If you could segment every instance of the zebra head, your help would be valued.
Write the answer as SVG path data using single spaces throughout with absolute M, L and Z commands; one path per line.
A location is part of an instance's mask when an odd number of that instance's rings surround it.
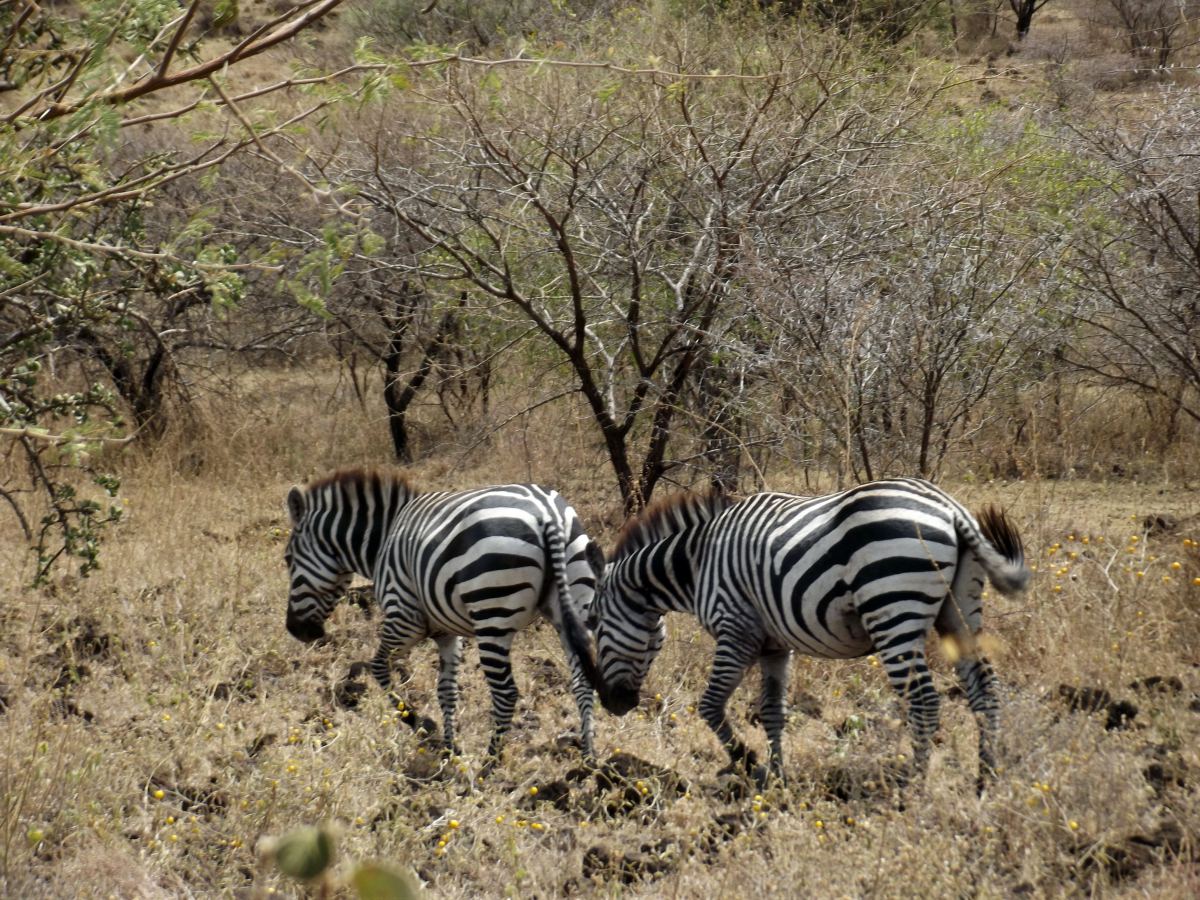
M 663 614 L 645 605 L 632 590 L 619 588 L 614 565 L 610 567 L 602 584 L 595 606 L 594 625 L 598 657 L 598 666 L 603 684 L 599 692 L 604 707 L 614 715 L 623 716 L 638 705 L 640 690 L 650 667 L 663 645 L 666 633 Z
M 320 496 L 294 486 L 286 497 L 292 532 L 285 550 L 285 560 L 289 570 L 290 586 L 286 623 L 287 631 L 296 638 L 307 643 L 325 636 L 324 623 L 352 580 L 353 573 L 328 539 L 323 539 L 321 524 L 327 519 L 320 500 Z

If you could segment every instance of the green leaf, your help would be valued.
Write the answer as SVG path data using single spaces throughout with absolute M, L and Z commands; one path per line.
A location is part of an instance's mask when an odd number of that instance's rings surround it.
M 415 900 L 420 896 L 409 877 L 374 863 L 366 863 L 358 866 L 351 878 L 351 883 L 362 900 Z
M 274 855 L 276 863 L 281 872 L 291 877 L 303 880 L 315 879 L 323 873 L 332 862 L 334 854 L 334 844 L 332 836 L 326 829 L 312 826 L 303 826 L 289 832 L 278 840 L 274 848 Z

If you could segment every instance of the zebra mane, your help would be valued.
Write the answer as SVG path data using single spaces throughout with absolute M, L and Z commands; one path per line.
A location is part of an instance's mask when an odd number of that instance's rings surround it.
M 735 500 L 726 494 L 714 491 L 700 494 L 678 493 L 654 502 L 639 514 L 628 520 L 619 533 L 612 556 L 613 561 L 623 558 L 648 545 L 662 541 L 691 527 L 709 521 L 734 504 Z
M 356 468 L 341 469 L 308 484 L 304 491 L 310 495 L 326 487 L 341 489 L 361 484 L 368 490 L 398 485 L 409 496 L 419 493 L 419 489 L 406 474 L 397 470 L 380 471 L 375 469 Z

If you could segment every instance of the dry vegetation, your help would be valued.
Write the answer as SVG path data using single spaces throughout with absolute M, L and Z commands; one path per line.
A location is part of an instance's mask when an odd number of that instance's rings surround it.
M 289 486 L 342 466 L 386 465 L 395 456 L 380 395 L 383 349 L 408 326 L 398 379 L 411 378 L 443 308 L 474 290 L 468 310 L 491 320 L 462 342 L 495 365 L 488 408 L 477 393 L 440 405 L 428 384 L 408 411 L 414 479 L 432 488 L 537 480 L 558 488 L 608 546 L 625 517 L 594 409 L 572 395 L 575 372 L 507 305 L 462 277 L 399 325 L 387 318 L 395 280 L 428 248 L 374 209 L 372 226 L 392 236 L 386 257 L 357 252 L 322 300 L 334 321 L 304 312 L 280 283 L 328 275 L 309 263 L 333 243 L 312 200 L 323 177 L 370 184 L 363 172 L 392 151 L 402 195 L 426 153 L 419 138 L 451 147 L 445 169 L 502 135 L 547 133 L 575 151 L 538 93 L 555 78 L 567 85 L 554 99 L 583 137 L 600 118 L 585 75 L 504 70 L 503 90 L 538 98 L 499 103 L 500 85 L 468 85 L 452 104 L 441 94 L 455 79 L 430 79 L 297 139 L 274 115 L 309 103 L 310 94 L 279 93 L 265 103 L 274 148 L 287 147 L 304 177 L 246 152 L 225 164 L 222 180 L 169 182 L 134 233 L 107 229 L 102 215 L 77 226 L 196 256 L 228 241 L 250 260 L 275 238 L 299 249 L 279 270 L 245 273 L 225 308 L 212 280 L 179 291 L 153 267 L 105 270 L 95 295 L 123 297 L 146 283 L 144 331 L 84 316 L 138 367 L 160 334 L 182 334 L 142 441 L 96 449 L 91 462 L 122 477 L 99 566 L 87 579 L 62 566 L 33 588 L 27 537 L 0 505 L 0 896 L 353 896 L 342 876 L 358 860 L 385 860 L 425 882 L 427 896 L 1200 896 L 1200 421 L 1195 356 L 1162 365 L 1176 337 L 1196 345 L 1186 266 L 1155 271 L 1116 254 L 1117 299 L 1140 313 L 1167 297 L 1178 331 L 1148 345 L 1115 304 L 1093 313 L 1079 300 L 1085 279 L 1039 268 L 1060 247 L 1036 229 L 1071 225 L 1081 190 L 1059 168 L 1057 115 L 1151 124 L 1194 94 L 1196 47 L 1181 38 L 1174 68 L 1149 72 L 1120 47 L 1120 30 L 1081 0 L 1052 3 L 1035 17 L 1029 37 L 1011 57 L 1003 35 L 957 56 L 945 32 L 917 30 L 906 45 L 921 62 L 896 96 L 943 76 L 948 85 L 930 98 L 927 156 L 897 158 L 843 195 L 933 198 L 927 207 L 897 203 L 889 220 L 781 215 L 780 232 L 820 219 L 844 237 L 877 225 L 881 243 L 860 259 L 850 237 L 785 272 L 764 256 L 748 295 L 763 320 L 811 305 L 817 319 L 894 280 L 976 220 L 966 199 L 993 191 L 1016 248 L 978 304 L 1020 337 L 1029 321 L 1050 323 L 1012 358 L 1002 391 L 989 375 L 960 420 L 941 420 L 941 483 L 971 506 L 1003 503 L 1023 532 L 1038 577 L 1021 599 L 989 597 L 984 608 L 1002 686 L 1002 774 L 981 798 L 975 795 L 976 728 L 961 698 L 943 703 L 943 722 L 926 784 L 900 789 L 893 782 L 908 740 L 901 709 L 877 665 L 796 659 L 786 744 L 788 784 L 762 793 L 718 772 L 726 756 L 694 709 L 710 665 L 711 642 L 690 620 L 669 619 L 670 639 L 650 676 L 646 700 L 623 719 L 597 713 L 597 746 L 607 775 L 580 771 L 580 757 L 565 737 L 578 720 L 555 633 L 548 626 L 520 635 L 515 670 L 522 697 L 502 765 L 477 777 L 491 727 L 486 689 L 471 648 L 465 666 L 459 737 L 466 756 L 445 763 L 350 666 L 373 653 L 378 615 L 347 602 L 330 621 L 331 641 L 309 648 L 289 638 L 283 498 Z M 741 431 L 734 451 L 744 486 L 813 492 L 860 474 L 843 397 L 859 390 L 878 475 L 915 472 L 911 423 L 894 427 L 870 418 L 911 401 L 872 392 L 899 383 L 846 361 L 858 345 L 858 322 L 843 337 L 817 335 L 828 360 L 794 336 L 764 349 L 738 305 L 724 334 L 747 353 L 723 360 L 746 393 L 670 395 L 672 452 L 688 465 L 663 469 L 663 487 L 713 474 L 693 463 L 710 414 Z M 452 41 L 463 4 L 443 0 L 435 17 L 384 31 L 393 4 L 373 3 L 378 18 L 331 17 L 320 31 L 230 72 L 229 90 L 272 80 L 296 54 L 314 68 L 342 63 L 354 36 L 348 22 L 379 28 L 380 42 Z M 318 887 L 284 878 L 258 851 L 262 839 L 308 823 L 330 823 L 338 831 L 338 876 Z M 703 191 L 656 117 L 677 98 L 666 80 L 633 80 L 648 158 L 668 173 L 648 211 Z M 1195 118 L 1129 196 L 1160 187 L 1195 235 L 1191 172 Z M 483 211 L 513 216 L 516 245 L 496 247 L 498 259 L 527 254 L 534 296 L 563 280 L 524 203 Z M 14 485 L 59 448 L 9 428 L 0 485 L 33 523 L 45 508 Z M 110 376 L 87 346 L 46 330 L 46 358 L 66 359 L 44 391 L 76 390 Z M 433 644 L 407 660 L 406 701 L 436 716 Z M 114 162 L 187 143 L 182 131 L 129 129 Z M 883 335 L 881 363 L 908 376 L 925 335 Z M 755 676 L 734 696 L 737 725 L 760 750 Z M 597 196 L 631 197 L 624 157 L 597 165 Z M 796 119 L 782 108 L 753 136 L 767 161 Z M 178 235 L 201 200 L 219 211 L 190 252 Z M 701 231 L 647 235 L 645 257 L 670 274 L 680 260 L 652 255 Z M 629 254 L 581 242 L 617 286 Z M 911 216 L 931 223 L 926 245 L 889 244 Z M 474 101 L 481 115 L 478 147 L 460 121 L 436 117 Z M 263 22 L 292 4 L 244 1 L 244 21 Z M 438 225 L 470 249 L 487 246 L 449 217 Z M 79 407 L 51 407 L 43 421 L 62 433 Z M 475 176 L 453 184 L 442 212 L 456 210 Z M 173 109 L 178 98 L 157 96 L 129 115 Z M 536 4 L 548 34 L 566 4 Z M 908 293 L 862 319 L 910 311 Z M 945 659 L 932 652 L 942 694 L 954 679 Z M 975 287 L 992 270 L 946 271 Z M 627 432 L 635 464 L 648 424 Z M 646 19 L 671 47 L 670 17 Z M 1163 272 L 1179 277 L 1180 291 L 1156 293 Z M 1084 276 L 1111 259 L 1072 258 Z M 213 38 L 214 53 L 236 46 L 238 34 Z M 527 15 L 522 3 L 496 4 L 497 14 Z M 967 376 L 980 375 L 969 355 L 953 360 Z M 639 379 L 612 364 L 617 388 Z
M 284 633 L 283 494 L 296 475 L 385 458 L 382 430 L 330 379 L 279 372 L 253 386 L 278 398 L 257 425 L 126 463 L 127 520 L 106 546 L 103 568 L 84 581 L 66 577 L 36 592 L 23 586 L 16 541 L 5 538 L 0 775 L 6 805 L 0 833 L 0 880 L 9 896 L 293 895 L 301 889 L 255 858 L 258 839 L 302 823 L 337 822 L 341 860 L 383 859 L 414 869 L 434 896 L 558 896 L 570 891 L 638 896 L 853 895 L 888 896 L 1190 896 L 1196 893 L 1200 714 L 1200 546 L 1200 491 L 1169 483 L 1025 482 L 953 485 L 972 505 L 998 499 L 1015 512 L 1039 571 L 1035 586 L 1022 600 L 991 598 L 987 611 L 1004 688 L 1004 772 L 981 800 L 974 795 L 974 725 L 962 701 L 948 702 L 927 785 L 892 795 L 886 774 L 907 742 L 896 700 L 872 662 L 797 661 L 786 750 L 791 783 L 758 796 L 717 773 L 724 755 L 693 709 L 709 665 L 710 642 L 687 620 L 675 619 L 642 709 L 623 720 L 600 714 L 597 745 L 602 758 L 628 753 L 659 768 L 628 770 L 629 784 L 602 785 L 576 772 L 578 754 L 557 739 L 576 724 L 557 638 L 545 627 L 518 639 L 517 673 L 522 699 L 504 763 L 487 781 L 474 778 L 490 726 L 483 678 L 468 665 L 461 730 L 467 756 L 446 765 L 396 720 L 378 689 L 348 687 L 347 671 L 372 651 L 377 619 L 349 604 L 335 614 L 329 644 L 306 649 Z M 469 453 L 437 453 L 414 470 L 430 486 L 532 478 L 560 485 L 602 539 L 610 540 L 620 507 L 614 491 L 593 474 L 599 451 L 575 422 L 547 413 Z M 430 644 L 412 655 L 405 696 L 432 710 L 436 659 Z M 758 746 L 763 736 L 746 720 L 756 688 L 747 684 L 733 707 Z M 1074 712 L 1062 686 L 1111 692 L 1078 700 Z M 935 664 L 943 690 L 953 682 L 945 661 Z M 1134 683 L 1160 676 L 1152 690 Z

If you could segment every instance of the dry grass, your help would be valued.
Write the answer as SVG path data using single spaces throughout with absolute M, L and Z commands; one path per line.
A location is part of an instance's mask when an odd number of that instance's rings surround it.
M 1195 896 L 1200 886 L 1197 857 L 1200 691 L 1200 547 L 1200 519 L 1180 532 L 1146 534 L 1145 515 L 1187 516 L 1200 508 L 1197 491 L 1131 483 L 1035 482 L 951 485 L 971 505 L 998 500 L 1013 509 L 1040 572 L 1032 592 L 1016 600 L 990 597 L 987 613 L 1004 688 L 1004 772 L 982 800 L 974 795 L 975 727 L 962 701 L 948 701 L 928 783 L 896 795 L 877 786 L 907 744 L 898 704 L 871 661 L 840 663 L 801 659 L 794 665 L 794 716 L 785 741 L 791 784 L 758 800 L 717 777 L 723 754 L 693 709 L 710 662 L 711 642 L 688 621 L 676 618 L 642 709 L 621 720 L 600 713 L 597 738 L 603 757 L 622 750 L 683 776 L 686 794 L 643 772 L 622 811 L 623 790 L 560 781 L 579 761 L 555 740 L 577 724 L 557 640 L 547 626 L 518 638 L 517 675 L 522 698 L 504 764 L 486 781 L 475 778 L 490 727 L 487 691 L 469 650 L 460 730 L 467 756 L 445 767 L 394 718 L 379 690 L 368 688 L 354 710 L 340 706 L 335 694 L 350 665 L 372 653 L 377 622 L 349 605 L 335 613 L 328 645 L 304 648 L 284 632 L 283 496 L 291 482 L 339 465 L 385 460 L 384 429 L 343 395 L 295 374 L 259 374 L 252 393 L 272 399 L 240 430 L 127 464 L 128 519 L 106 544 L 103 570 L 84 582 L 67 577 L 43 592 L 25 589 L 15 540 L 4 537 L 0 643 L 0 797 L 0 893 L 14 897 L 304 894 L 255 857 L 258 840 L 302 823 L 337 822 L 342 860 L 384 859 L 416 870 L 434 896 L 559 896 L 567 892 L 638 896 Z M 460 485 L 528 478 L 557 482 L 605 542 L 612 538 L 617 499 L 584 430 L 537 418 L 471 453 L 442 448 L 415 473 L 430 484 Z M 1131 727 L 1106 730 L 1107 712 L 1070 711 L 1059 685 L 1098 687 L 1138 707 Z M 433 714 L 435 655 L 430 644 L 413 654 L 405 694 Z M 741 729 L 761 748 L 762 732 L 745 721 L 758 685 L 747 683 L 732 704 Z M 1163 693 L 1135 691 L 1129 683 L 1153 674 L 1180 679 Z M 952 686 L 947 663 L 934 660 L 942 689 Z

